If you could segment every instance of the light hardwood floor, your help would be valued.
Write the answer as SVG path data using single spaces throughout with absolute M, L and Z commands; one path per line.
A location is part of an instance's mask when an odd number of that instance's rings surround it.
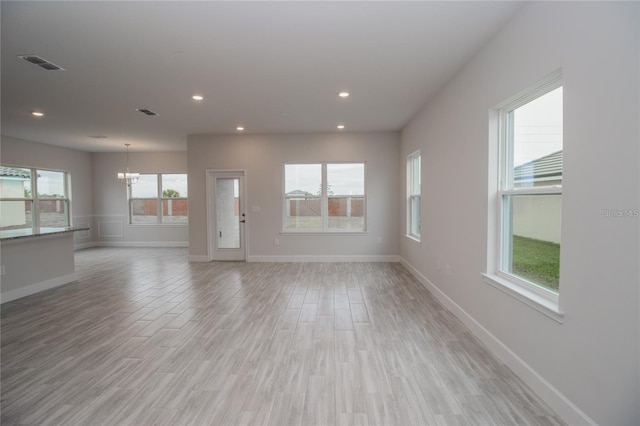
M 499 424 L 553 425 L 563 422 L 508 369 L 493 358 L 471 333 L 399 264 L 379 263 L 188 263 L 186 249 L 99 249 L 82 250 L 75 254 L 79 281 L 2 305 L 1 344 L 2 424 L 217 425 L 362 424 L 366 425 Z

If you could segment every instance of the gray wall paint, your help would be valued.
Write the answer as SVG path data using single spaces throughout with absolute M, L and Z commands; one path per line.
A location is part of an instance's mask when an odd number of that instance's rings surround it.
M 6 164 L 69 171 L 71 178 L 72 196 L 72 223 L 77 226 L 90 226 L 90 232 L 75 232 L 75 240 L 76 248 L 94 244 L 117 245 L 188 246 L 188 226 L 181 225 L 165 226 L 167 225 L 135 226 L 127 225 L 127 204 L 125 186 L 117 180 L 116 173 L 126 168 L 126 156 L 124 150 L 120 153 L 90 153 L 13 138 L 2 135 L 1 164 Z M 130 170 L 145 173 L 187 173 L 187 156 L 186 152 L 146 152 L 130 154 Z
M 69 233 L 60 235 L 43 236 L 36 238 L 28 238 L 4 241 L 0 242 L 1 250 L 1 260 L 6 272 L 0 277 L 1 297 L 3 303 L 68 283 L 76 279 L 74 257 L 74 235 Z
M 92 154 L 85 152 L 38 143 L 2 135 L 0 150 L 2 164 L 19 166 L 68 171 L 71 178 L 72 224 L 76 226 L 91 226 L 93 217 L 93 193 Z M 94 239 L 94 232 L 75 233 L 75 245 L 91 243 Z
M 605 218 L 600 213 L 606 208 L 639 209 L 639 131 L 638 2 L 550 3 L 528 4 L 402 131 L 402 166 L 407 155 L 419 147 L 422 151 L 423 170 L 422 219 L 422 246 L 401 240 L 401 255 L 449 298 L 557 390 L 599 424 L 639 424 L 639 270 L 639 218 Z M 567 315 L 562 326 L 480 280 L 487 267 L 487 236 L 489 171 L 488 118 L 490 109 L 560 67 L 564 70 L 565 130 L 560 304 Z M 438 259 L 452 267 L 449 275 L 436 267 Z
M 90 154 L 2 136 L 2 163 L 71 171 L 74 221 L 93 217 L 110 232 L 122 231 L 120 237 L 96 237 L 96 224 L 92 222 L 92 239 L 107 243 L 174 243 L 189 240 L 191 255 L 206 256 L 205 169 L 246 169 L 248 206 L 260 206 L 260 212 L 249 211 L 250 256 L 337 255 L 400 255 L 519 359 L 599 424 L 639 424 L 640 299 L 638 262 L 640 257 L 638 219 L 603 218 L 602 208 L 639 208 L 639 204 L 638 3 L 588 3 L 535 3 L 526 6 L 402 131 L 400 151 L 397 133 L 353 134 L 189 136 L 188 153 L 131 154 L 131 170 L 153 172 L 189 172 L 190 228 L 124 227 L 121 221 L 127 216 L 124 189 L 114 176 L 124 163 L 124 154 Z M 563 216 L 561 303 L 567 318 L 562 326 L 481 281 L 480 274 L 486 270 L 488 234 L 488 110 L 557 68 L 563 68 L 565 91 L 565 168 Z M 281 167 L 283 162 L 330 161 L 367 161 L 369 234 L 365 236 L 281 236 Z M 406 155 L 420 147 L 423 156 L 422 243 L 418 245 L 398 236 L 404 232 L 404 167 Z M 437 259 L 452 266 L 450 275 L 436 269 Z M 277 236 L 282 244 L 272 245 Z
M 125 185 L 117 180 L 116 175 L 118 171 L 124 171 L 126 164 L 126 155 L 123 149 L 123 153 L 94 153 L 92 162 L 94 179 L 93 191 L 94 195 L 94 201 L 93 208 L 95 217 L 96 239 L 100 244 L 131 246 L 188 246 L 188 226 L 182 225 L 128 225 L 126 189 Z M 131 172 L 148 173 L 187 173 L 187 167 L 186 160 L 187 156 L 185 152 L 146 152 L 142 153 L 129 153 L 129 165 Z
M 324 256 L 341 255 L 364 256 L 397 256 L 399 252 L 398 240 L 399 212 L 397 191 L 400 185 L 399 176 L 399 133 L 369 133 L 363 134 L 329 133 L 325 134 L 275 135 L 230 135 L 226 136 L 196 135 L 188 136 L 188 148 L 190 235 L 190 255 L 199 257 L 207 256 L 205 175 L 207 169 L 234 169 L 246 171 L 245 181 L 247 202 L 248 255 L 281 258 L 290 258 L 294 256 Z M 368 234 L 361 236 L 299 236 L 281 235 L 282 219 L 282 166 L 286 163 L 320 161 L 366 161 L 367 209 Z M 279 246 L 274 245 L 275 237 L 280 240 Z

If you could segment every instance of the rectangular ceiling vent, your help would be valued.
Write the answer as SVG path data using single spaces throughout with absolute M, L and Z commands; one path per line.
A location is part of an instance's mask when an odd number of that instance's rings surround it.
M 158 114 L 148 109 L 140 108 L 136 110 L 146 115 L 151 116 L 157 116 Z
M 64 71 L 66 70 L 38 56 L 34 55 L 23 55 L 18 57 L 47 71 Z

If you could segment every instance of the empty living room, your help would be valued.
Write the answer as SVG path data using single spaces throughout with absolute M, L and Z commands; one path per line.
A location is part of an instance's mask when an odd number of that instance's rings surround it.
M 1 2 L 0 279 L 0 413 L 2 425 L 638 425 L 640 420 L 640 6 L 637 1 L 478 1 L 289 1 Z

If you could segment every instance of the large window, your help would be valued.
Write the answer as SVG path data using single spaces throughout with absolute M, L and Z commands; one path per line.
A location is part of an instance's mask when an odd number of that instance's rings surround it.
M 188 220 L 187 200 L 188 194 L 186 174 L 141 174 L 137 183 L 131 185 L 129 202 L 130 224 L 186 224 Z
M 496 211 L 500 216 L 500 223 L 496 240 L 499 245 L 496 275 L 534 294 L 557 304 L 560 285 L 561 202 L 562 198 L 563 150 L 563 91 L 559 73 L 550 77 L 523 95 L 499 108 L 500 169 L 497 201 L 500 207 Z
M 407 180 L 406 184 L 407 188 L 407 236 L 415 240 L 420 241 L 420 210 L 421 188 L 421 155 L 419 150 L 408 156 L 407 163 Z
M 365 163 L 317 163 L 313 164 L 284 164 L 284 205 L 283 232 L 362 232 L 366 230 L 365 209 L 366 205 L 365 190 Z
M 0 229 L 4 230 L 15 229 L 49 227 L 65 227 L 70 225 L 68 177 L 68 172 L 6 166 L 0 166 Z

